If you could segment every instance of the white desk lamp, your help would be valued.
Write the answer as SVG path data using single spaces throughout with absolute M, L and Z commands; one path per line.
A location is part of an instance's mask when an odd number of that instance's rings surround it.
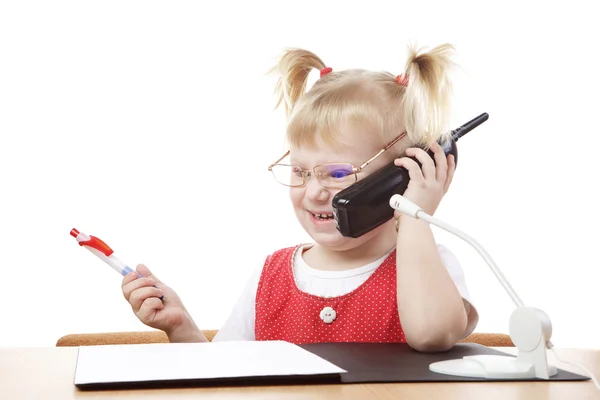
M 521 300 L 489 255 L 475 240 L 457 229 L 429 215 L 409 200 L 397 194 L 390 199 L 390 206 L 405 215 L 428 222 L 461 238 L 473 246 L 485 260 L 517 307 L 511 315 L 509 323 L 509 334 L 518 351 L 517 356 L 487 355 L 466 356 L 460 359 L 455 359 L 432 363 L 429 367 L 431 371 L 442 374 L 458 376 L 491 379 L 529 380 L 534 378 L 547 379 L 558 373 L 557 368 L 548 364 L 546 349 L 552 349 L 553 345 L 550 341 L 552 330 L 551 322 L 547 314 L 543 311 L 534 307 L 524 306 Z

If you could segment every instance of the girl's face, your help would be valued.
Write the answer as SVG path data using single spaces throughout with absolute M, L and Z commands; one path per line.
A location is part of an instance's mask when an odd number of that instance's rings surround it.
M 344 188 L 335 182 L 341 182 L 347 186 L 355 181 L 351 166 L 358 167 L 375 155 L 382 149 L 382 144 L 375 140 L 369 140 L 367 133 L 348 127 L 343 131 L 352 146 L 309 148 L 291 146 L 290 151 L 290 164 L 310 172 L 310 176 L 304 186 L 290 188 L 290 198 L 296 215 L 301 225 L 318 245 L 338 250 L 346 250 L 360 246 L 387 230 L 385 224 L 371 231 L 359 238 L 347 238 L 342 236 L 337 229 L 333 215 L 332 201 L 334 196 Z M 384 153 L 361 171 L 356 174 L 356 179 L 360 180 L 392 161 L 390 157 L 392 150 L 388 154 Z M 315 173 L 312 169 L 320 165 Z M 331 164 L 327 167 L 321 167 L 325 164 Z

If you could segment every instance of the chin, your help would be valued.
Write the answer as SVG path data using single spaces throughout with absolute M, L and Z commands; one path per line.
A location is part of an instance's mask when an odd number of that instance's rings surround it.
M 336 251 L 344 251 L 356 248 L 364 244 L 377 236 L 377 230 L 369 232 L 358 238 L 354 238 L 344 237 L 337 229 L 333 223 L 332 229 L 322 230 L 318 230 L 316 229 L 308 223 L 302 223 L 302 225 L 305 230 L 317 245 Z
M 344 237 L 338 232 L 328 234 L 318 233 L 314 233 L 307 231 L 316 244 L 320 246 L 334 250 L 338 250 L 341 251 L 351 249 L 361 244 L 360 237 L 359 239 L 349 238 Z

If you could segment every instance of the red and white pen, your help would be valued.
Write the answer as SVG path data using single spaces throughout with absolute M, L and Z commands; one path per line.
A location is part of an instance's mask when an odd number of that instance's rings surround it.
M 88 235 L 73 228 L 70 233 L 77 241 L 79 245 L 87 249 L 122 275 L 124 276 L 135 271 L 129 267 L 118 258 L 116 256 L 111 248 L 104 242 L 100 239 L 94 236 Z M 138 273 L 138 277 L 144 277 Z M 162 296 L 160 300 L 164 300 L 164 296 Z

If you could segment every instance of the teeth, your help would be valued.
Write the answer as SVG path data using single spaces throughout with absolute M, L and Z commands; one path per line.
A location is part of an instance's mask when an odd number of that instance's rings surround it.
M 333 218 L 333 214 L 313 214 L 319 219 L 331 219 Z

